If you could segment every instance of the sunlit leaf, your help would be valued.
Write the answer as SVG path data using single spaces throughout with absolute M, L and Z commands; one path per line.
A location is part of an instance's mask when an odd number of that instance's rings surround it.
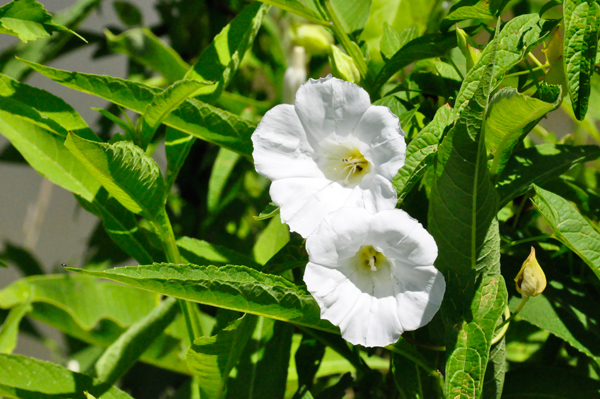
M 221 148 L 214 163 L 210 177 L 208 186 L 207 201 L 207 207 L 209 211 L 213 213 L 217 211 L 219 207 L 222 194 L 226 184 L 236 164 L 240 158 L 239 154 L 223 148 Z
M 19 332 L 19 325 L 23 317 L 32 310 L 31 304 L 28 302 L 24 302 L 24 303 L 14 306 L 9 313 L 4 322 L 0 327 L 0 353 L 8 354 L 12 353 L 16 346 Z
M 338 0 L 331 0 L 331 5 L 342 25 L 345 31 L 350 33 L 364 28 L 368 20 L 371 8 L 372 0 L 356 0 L 352 1 Z
M 299 0 L 259 0 L 261 2 L 275 6 L 283 10 L 288 11 L 299 16 L 308 20 L 315 23 L 322 24 L 327 23 L 322 16 Z

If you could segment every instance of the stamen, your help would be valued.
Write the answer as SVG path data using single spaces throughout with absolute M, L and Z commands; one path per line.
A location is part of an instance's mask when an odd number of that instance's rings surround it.
M 353 156 L 351 156 L 347 158 L 343 158 L 342 160 L 346 165 L 343 170 L 345 170 L 349 169 L 348 175 L 346 177 L 344 182 L 348 182 L 349 177 L 357 172 L 362 172 L 365 168 L 361 165 L 365 165 L 368 164 L 368 161 L 364 160 L 364 158 L 353 159 Z
M 377 260 L 376 255 L 374 255 L 370 257 L 369 262 L 370 270 L 373 272 L 377 271 L 377 267 L 376 269 L 375 264 Z

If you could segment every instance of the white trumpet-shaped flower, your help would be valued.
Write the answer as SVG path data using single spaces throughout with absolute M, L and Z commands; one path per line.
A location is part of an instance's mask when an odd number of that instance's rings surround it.
M 321 308 L 321 317 L 340 327 L 343 338 L 351 343 L 369 347 L 384 346 L 396 342 L 404 331 L 416 329 L 428 323 L 439 309 L 445 290 L 445 281 L 443 276 L 433 265 L 437 255 L 437 247 L 433 238 L 418 221 L 412 218 L 404 211 L 397 209 L 384 211 L 373 215 L 363 209 L 343 208 L 326 217 L 318 230 L 307 239 L 306 246 L 309 256 L 309 262 L 305 270 L 304 279 L 308 289 Z
M 301 86 L 296 94 L 295 105 L 278 105 L 266 113 L 252 136 L 254 147 L 253 156 L 257 172 L 273 181 L 270 190 L 271 199 L 279 206 L 282 220 L 306 239 L 328 214 L 344 206 L 362 207 L 372 213 L 394 208 L 398 196 L 390 183 L 393 177 L 404 163 L 406 146 L 398 118 L 386 107 L 371 105 L 368 93 L 357 85 L 328 76 L 318 80 L 310 80 Z

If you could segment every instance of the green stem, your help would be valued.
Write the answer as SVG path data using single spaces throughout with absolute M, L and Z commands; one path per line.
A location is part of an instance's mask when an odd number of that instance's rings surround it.
M 510 317 L 506 319 L 503 323 L 498 326 L 497 328 L 501 328 L 503 327 L 512 321 L 517 314 L 522 310 L 529 298 L 530 297 L 523 297 L 521 302 L 517 308 L 511 315 Z
M 435 378 L 441 378 L 440 373 L 436 370 L 430 367 L 421 360 L 402 350 L 393 345 L 389 345 L 385 347 L 385 348 L 397 354 L 406 358 L 414 363 L 420 367 L 431 376 Z
M 550 65 L 548 64 L 544 65 L 530 52 L 528 52 L 527 55 L 527 57 L 531 59 L 538 67 L 549 67 Z
M 342 27 L 341 23 L 337 17 L 329 0 L 325 0 L 325 6 L 329 19 L 331 20 L 330 25 L 336 35 L 341 42 L 348 55 L 350 55 L 354 61 L 363 79 L 367 76 L 367 66 L 363 56 L 358 49 L 358 46 L 354 45 Z
M 523 75 L 528 74 L 528 73 L 542 69 L 543 69 L 550 66 L 550 64 L 544 64 L 529 70 L 516 72 L 511 74 L 506 75 L 505 78 Z
M 513 246 L 533 241 L 538 241 L 553 236 L 549 234 L 544 234 L 539 236 L 531 237 L 515 241 L 512 241 L 508 242 L 509 246 Z

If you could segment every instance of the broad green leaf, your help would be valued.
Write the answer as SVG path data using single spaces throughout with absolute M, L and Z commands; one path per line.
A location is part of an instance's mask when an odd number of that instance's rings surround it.
M 574 166 L 584 162 L 594 160 L 600 157 L 600 147 L 593 145 L 581 146 L 543 144 L 515 152 L 500 176 L 496 187 L 499 197 L 498 209 L 500 209 L 513 199 L 527 190 L 531 184 L 540 184 L 553 178 L 557 177 L 566 172 Z
M 564 0 L 564 28 L 563 57 L 567 86 L 575 116 L 579 120 L 583 120 L 586 114 L 591 90 L 591 77 L 594 72 L 600 27 L 600 6 L 596 0 Z
M 263 265 L 282 249 L 290 240 L 290 236 L 289 229 L 285 223 L 282 223 L 280 217 L 274 217 L 269 222 L 267 226 L 259 236 L 253 248 L 254 257 L 256 262 Z
M 315 377 L 323 359 L 327 346 L 318 340 L 306 334 L 304 334 L 299 346 L 295 352 L 295 363 L 299 388 L 304 386 L 311 390 Z
M 406 358 L 395 353 L 392 353 L 391 366 L 391 370 L 394 376 L 394 381 L 399 392 L 401 392 L 401 397 L 408 399 L 418 399 L 422 397 L 420 375 L 419 369 L 417 365 Z
M 83 208 L 101 219 L 105 230 L 115 243 L 129 255 L 141 264 L 147 264 L 156 261 L 165 261 L 164 256 L 162 252 L 153 247 L 148 236 L 150 233 L 139 227 L 138 223 L 134 214 L 128 210 L 122 205 L 102 187 L 90 203 L 82 198 L 76 197 Z
M 99 181 L 87 171 L 80 161 L 64 146 L 64 138 L 54 134 L 38 125 L 32 123 L 30 119 L 26 119 L 14 114 L 0 110 L 0 131 L 23 156 L 34 169 L 43 176 L 61 187 L 91 201 L 101 187 Z
M 85 41 L 83 38 L 64 26 L 57 24 L 52 21 L 52 17 L 45 9 L 43 5 L 34 0 L 14 0 L 0 8 L 0 33 L 14 35 L 24 42 L 50 36 L 54 31 L 63 31 L 72 33 Z
M 201 93 L 215 90 L 213 84 L 208 82 L 201 82 L 197 80 L 181 80 L 170 86 L 162 92 L 156 94 L 151 102 L 147 105 L 143 114 L 143 121 L 141 129 L 141 138 L 142 148 L 144 148 L 149 144 L 158 128 L 163 121 L 188 98 L 193 97 Z
M 505 387 L 502 398 L 505 399 L 522 399 L 535 398 L 558 399 L 570 399 L 597 398 L 600 391 L 600 382 L 580 373 L 572 371 L 568 369 L 547 367 L 535 367 L 531 365 L 523 367 L 516 367 L 507 373 Z
M 176 110 L 169 115 L 164 122 L 167 125 L 184 132 L 247 156 L 251 156 L 252 150 L 251 135 L 255 129 L 256 125 L 226 111 L 217 108 L 196 99 L 188 99 Z M 116 104 L 132 110 L 138 113 L 143 113 L 146 107 L 161 89 L 130 81 L 106 76 L 68 72 L 21 60 L 45 76 L 67 87 L 101 97 Z
M 481 395 L 491 343 L 496 324 L 506 305 L 507 295 L 505 283 L 500 273 L 499 232 L 498 228 L 496 194 L 487 171 L 487 156 L 483 131 L 483 122 L 487 112 L 495 65 L 497 44 L 492 42 L 480 60 L 486 67 L 480 70 L 476 80 L 477 84 L 474 94 L 454 126 L 439 145 L 435 165 L 435 178 L 431 192 L 428 229 L 436 240 L 439 252 L 435 265 L 446 277 L 446 289 L 445 298 L 453 299 L 443 301 L 441 311 L 446 327 L 446 373 L 445 390 L 447 398 L 463 397 L 476 398 Z
M 23 317 L 32 310 L 31 304 L 27 301 L 12 308 L 4 322 L 0 327 L 0 353 L 8 354 L 12 353 L 16 346 L 19 329 L 19 325 Z
M 106 350 L 94 365 L 94 374 L 96 378 L 111 385 L 113 384 L 131 368 L 140 356 L 145 352 L 147 348 L 173 321 L 178 314 L 180 308 L 176 298 L 168 298 L 164 300 L 149 313 L 130 327 L 110 346 Z
M 506 365 L 506 340 L 504 336 L 502 339 L 491 347 L 488 362 L 488 364 L 484 378 L 482 398 L 485 399 L 501 399 L 504 386 L 505 376 L 507 366 Z
M 244 264 L 257 269 L 259 265 L 255 263 L 251 257 L 245 254 L 242 254 L 233 250 L 219 245 L 215 245 L 198 239 L 187 237 L 182 237 L 177 240 L 177 244 L 181 255 L 187 262 L 200 265 L 214 265 L 237 264 Z
M 209 399 L 219 399 L 224 397 L 226 384 L 229 374 L 240 358 L 245 347 L 253 332 L 257 320 L 256 316 L 246 315 L 231 324 L 214 336 L 197 338 L 187 352 L 186 361 L 190 369 L 198 378 L 201 397 Z
M 560 338 L 576 349 L 593 359 L 600 362 L 600 333 L 588 322 L 599 317 L 598 301 L 586 299 L 585 291 L 579 290 L 575 287 L 567 287 L 557 281 L 551 281 L 543 295 L 531 297 L 527 304 L 519 314 L 522 319 Z M 509 304 L 513 312 L 522 300 L 514 296 Z
M 383 85 L 396 73 L 401 69 L 413 62 L 423 59 L 441 57 L 457 45 L 457 40 L 455 32 L 442 33 L 427 34 L 412 40 L 407 43 L 396 52 L 384 66 L 376 78 L 371 91 L 372 95 L 378 93 Z
M 183 79 L 190 67 L 179 55 L 176 51 L 165 43 L 155 35 L 147 28 L 134 28 L 115 36 L 110 31 L 105 30 L 106 37 L 110 49 L 114 52 L 122 53 L 133 59 L 137 62 L 162 75 L 169 81 L 174 82 Z
M 419 37 L 419 33 L 418 29 L 414 24 L 404 30 L 400 33 L 398 33 L 386 22 L 384 22 L 384 30 L 382 38 L 381 37 L 380 48 L 381 52 L 386 59 L 390 59 L 396 53 L 407 43 Z
M 423 175 L 429 166 L 433 164 L 434 154 L 436 153 L 439 141 L 450 122 L 451 110 L 445 106 L 439 108 L 432 121 L 413 138 L 407 147 L 405 163 L 393 179 L 392 183 L 398 194 L 398 204 L 400 204 Z
M 92 175 L 96 177 L 111 195 L 115 197 L 129 211 L 140 214 L 151 220 L 157 220 L 164 207 L 164 184 L 160 170 L 154 161 L 139 148 L 130 142 L 122 141 L 112 144 L 92 142 L 70 133 L 66 140 L 65 145 L 88 169 Z
M 487 65 L 488 56 L 493 47 L 497 45 L 496 61 L 493 73 L 493 88 L 501 81 L 505 73 L 516 65 L 536 46 L 556 27 L 557 21 L 542 20 L 536 13 L 521 15 L 508 21 L 494 40 L 487 45 L 478 61 L 466 76 L 455 101 L 455 114 L 462 112 L 466 105 L 473 96 L 479 84 L 479 77 Z
M 76 272 L 110 279 L 151 291 L 216 307 L 254 314 L 339 334 L 339 330 L 328 322 L 320 319 L 320 309 L 310 294 L 304 289 L 293 284 L 282 277 L 265 274 L 243 266 L 226 266 L 220 267 L 208 266 L 161 264 L 144 266 L 124 267 L 98 272 L 79 269 L 68 269 Z
M 85 399 L 84 390 L 100 399 L 133 399 L 129 395 L 115 387 L 105 384 L 86 375 L 77 373 L 55 364 L 23 356 L 0 354 L 0 390 L 0 394 L 11 398 L 28 399 L 69 398 Z
M 513 88 L 502 88 L 490 99 L 490 110 L 485 122 L 484 129 L 487 152 L 493 157 L 489 170 L 492 175 L 500 174 L 509 160 L 515 146 L 539 121 L 545 114 L 555 109 L 559 106 L 561 98 L 559 88 L 554 98 L 550 103 L 520 93 Z
M 600 279 L 600 233 L 580 214 L 576 208 L 563 198 L 534 184 L 533 186 L 537 195 L 531 199 L 532 201 L 554 232 L 554 237 L 568 247 L 579 256 L 592 270 Z
M 298 235 L 290 235 L 290 241 L 271 258 L 268 261 L 261 270 L 266 273 L 277 274 L 281 274 L 287 270 L 293 269 L 293 268 L 306 266 L 308 262 L 308 255 L 305 249 L 304 240 Z
M 491 20 L 495 18 L 491 10 L 491 4 L 489 0 L 461 0 L 452 7 L 447 15 L 442 22 L 442 29 L 446 30 L 455 23 L 468 19 L 472 19 Z
M 312 9 L 304 4 L 299 0 L 258 0 L 264 3 L 274 6 L 297 15 L 305 19 L 314 23 L 321 24 L 326 24 L 327 22 L 324 18 Z
M 218 211 L 221 197 L 226 184 L 235 166 L 240 158 L 240 155 L 225 148 L 221 148 L 213 165 L 208 185 L 207 202 L 207 209 L 212 213 Z
M 364 28 L 368 20 L 371 9 L 372 0 L 356 0 L 352 1 L 340 0 L 330 0 L 332 7 L 346 32 L 350 33 L 361 30 Z
M 166 188 L 165 192 L 169 192 L 175 181 L 191 149 L 197 138 L 191 135 L 175 129 L 171 127 L 167 127 L 165 137 L 165 149 L 167 161 L 166 184 Z
M 203 81 L 213 81 L 218 83 L 212 93 L 200 97 L 210 102 L 218 98 L 235 74 L 246 52 L 250 48 L 259 29 L 263 18 L 271 6 L 255 1 L 248 6 L 214 38 L 212 43 L 205 49 L 194 66 L 186 73 L 185 78 Z

